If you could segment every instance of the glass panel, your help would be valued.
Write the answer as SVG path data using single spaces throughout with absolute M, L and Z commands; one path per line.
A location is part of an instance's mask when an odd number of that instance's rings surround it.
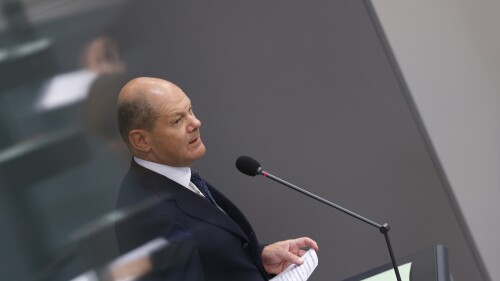
M 131 158 L 116 131 L 115 99 L 127 76 L 125 64 L 116 41 L 107 33 L 128 1 L 1 0 L 0 29 L 0 223 L 1 227 L 0 280 L 69 280 L 84 272 L 87 266 L 82 253 L 75 251 L 75 234 L 87 224 L 94 224 L 115 209 L 116 193 Z M 113 243 L 105 243 L 101 248 L 103 254 L 115 251 Z

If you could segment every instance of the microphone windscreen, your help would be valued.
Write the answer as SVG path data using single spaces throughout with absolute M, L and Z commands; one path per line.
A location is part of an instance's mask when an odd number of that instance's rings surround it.
M 258 173 L 259 169 L 261 166 L 259 162 L 252 158 L 247 156 L 240 156 L 236 161 L 236 166 L 239 171 L 247 175 L 252 176 L 256 176 Z

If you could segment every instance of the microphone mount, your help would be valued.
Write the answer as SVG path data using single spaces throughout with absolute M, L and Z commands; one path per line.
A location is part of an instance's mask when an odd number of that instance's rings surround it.
M 393 267 L 398 281 L 401 281 L 400 273 L 399 272 L 394 255 L 388 233 L 390 229 L 390 225 L 388 223 L 380 224 L 366 218 L 343 207 L 318 196 L 295 185 L 288 182 L 265 171 L 259 166 L 255 174 L 261 175 L 272 180 L 289 187 L 307 196 L 321 202 L 338 210 L 352 217 L 378 228 L 380 232 L 384 235 L 387 246 Z

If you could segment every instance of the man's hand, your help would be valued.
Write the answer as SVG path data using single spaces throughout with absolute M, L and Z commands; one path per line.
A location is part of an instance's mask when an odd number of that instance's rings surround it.
M 278 274 L 291 264 L 301 264 L 305 261 L 301 257 L 306 252 L 300 249 L 303 248 L 311 248 L 317 251 L 319 250 L 317 243 L 313 240 L 307 237 L 300 238 L 282 241 L 274 243 L 264 247 L 262 254 L 262 261 L 265 269 L 267 273 L 272 274 Z

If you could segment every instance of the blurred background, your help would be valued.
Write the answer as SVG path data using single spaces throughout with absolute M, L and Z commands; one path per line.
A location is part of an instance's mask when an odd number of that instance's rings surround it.
M 448 248 L 450 270 L 455 280 L 498 280 L 500 253 L 498 215 L 500 211 L 500 148 L 499 41 L 495 26 L 500 5 L 492 3 L 477 7 L 465 1 L 402 3 L 395 1 L 300 1 L 90 0 L 0 0 L 0 280 L 72 280 L 97 264 L 101 267 L 116 255 L 112 227 L 117 190 L 132 158 L 118 135 L 114 106 L 119 90 L 132 76 L 156 76 L 177 83 L 190 97 L 202 125 L 202 133 L 208 154 L 194 166 L 211 182 L 238 204 L 252 223 L 262 243 L 306 235 L 320 242 L 319 266 L 309 280 L 342 280 L 390 261 L 383 238 L 379 231 L 264 179 L 244 177 L 233 166 L 238 155 L 253 155 L 268 171 L 380 223 L 389 222 L 395 255 L 401 258 L 440 243 Z

